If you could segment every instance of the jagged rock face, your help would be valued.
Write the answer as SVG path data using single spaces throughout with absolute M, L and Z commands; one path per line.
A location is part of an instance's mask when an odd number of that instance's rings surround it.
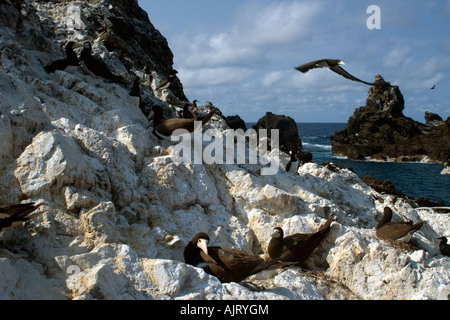
M 450 259 L 441 255 L 433 238 L 447 233 L 450 225 L 450 216 L 412 207 L 409 202 L 376 192 L 349 170 L 309 163 L 301 166 L 295 175 L 280 169 L 277 175 L 260 176 L 260 164 L 174 164 L 173 145 L 157 139 L 152 133 L 153 128 L 139 107 L 139 100 L 128 94 L 130 89 L 88 73 L 81 67 L 47 74 L 42 67 L 62 52 L 61 44 L 69 39 L 88 36 L 97 40 L 96 51 L 117 72 L 129 73 L 121 58 L 107 50 L 93 28 L 78 30 L 71 20 L 81 18 L 81 23 L 90 24 L 91 8 L 96 14 L 96 21 L 106 21 L 112 2 L 134 27 L 148 28 L 133 1 L 120 6 L 120 1 L 59 2 L 31 1 L 2 1 L 0 5 L 0 27 L 3 33 L 0 42 L 0 206 L 29 200 L 45 203 L 41 206 L 46 212 L 21 226 L 6 230 L 0 237 L 0 294 L 2 299 L 369 299 L 447 299 L 449 294 Z M 336 215 L 329 234 L 306 263 L 311 272 L 296 267 L 259 273 L 247 279 L 262 289 L 256 292 L 239 283 L 224 283 L 200 269 L 184 263 L 183 248 L 198 231 L 208 232 L 212 245 L 222 245 L 265 256 L 273 227 L 281 226 L 286 234 L 314 232 L 328 217 L 328 212 Z M 416 249 L 401 250 L 376 239 L 374 229 L 386 205 L 393 209 L 395 219 L 428 221 L 413 237 Z M 157 92 L 147 84 L 143 91 L 147 100 L 163 106 L 168 114 L 176 114 L 179 99 L 169 91 Z M 225 120 L 214 116 L 209 127 L 225 131 Z M 84 8 L 81 15 L 67 12 L 68 5 L 78 5 Z M 156 64 L 169 71 L 170 57 L 161 57 Z M 155 71 L 154 78 L 162 79 L 163 75 Z M 125 47 L 123 52 L 134 52 L 132 47 Z M 141 59 L 150 59 L 146 53 Z
M 252 127 L 256 130 L 263 129 L 268 129 L 268 136 L 270 139 L 270 129 L 279 129 L 279 142 L 280 150 L 288 154 L 291 150 L 295 154 L 302 149 L 302 144 L 300 138 L 298 134 L 298 129 L 296 124 L 294 120 L 287 116 L 281 115 L 277 115 L 267 111 L 266 115 L 259 119 L 257 123 Z
M 225 119 L 226 122 L 229 127 L 234 130 L 241 129 L 245 132 L 247 129 L 246 125 L 243 119 L 238 115 L 233 115 L 235 116 L 227 116 Z
M 347 127 L 337 133 L 331 138 L 332 150 L 334 155 L 346 156 L 350 159 L 361 160 L 368 158 L 382 160 L 392 159 L 398 161 L 419 161 L 427 158 L 432 161 L 443 162 L 448 159 L 450 150 L 450 137 L 448 133 L 449 121 L 430 124 L 421 124 L 403 115 L 404 99 L 398 87 L 390 84 L 377 75 L 375 81 L 375 85 L 369 89 L 365 106 L 356 109 L 353 115 L 349 118 Z
M 427 125 L 441 125 L 443 121 L 443 119 L 438 115 L 434 113 L 429 112 L 425 112 L 425 120 Z

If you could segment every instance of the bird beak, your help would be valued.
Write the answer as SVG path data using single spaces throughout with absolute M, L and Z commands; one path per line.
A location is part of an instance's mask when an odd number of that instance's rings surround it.
M 342 65 L 346 65 L 343 61 L 339 61 L 339 63 L 337 64 Z
M 271 237 L 275 237 L 276 238 L 280 237 L 280 232 L 278 230 L 274 230 L 271 236 Z
M 208 247 L 207 249 L 208 241 L 205 239 L 199 239 L 197 243 L 197 246 L 206 254 L 208 254 Z

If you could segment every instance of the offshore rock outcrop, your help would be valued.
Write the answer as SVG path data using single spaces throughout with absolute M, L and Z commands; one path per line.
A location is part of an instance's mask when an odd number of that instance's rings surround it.
M 2 299 L 449 299 L 450 258 L 441 255 L 434 239 L 447 233 L 450 223 L 449 216 L 415 208 L 402 199 L 379 193 L 365 184 L 351 170 L 308 163 L 299 168 L 296 175 L 281 170 L 275 175 L 260 176 L 260 164 L 174 164 L 173 145 L 155 137 L 136 97 L 128 95 L 135 76 L 142 80 L 141 95 L 146 103 L 162 106 L 167 116 L 174 115 L 185 103 L 172 89 L 154 90 L 172 68 L 172 57 L 163 38 L 151 25 L 135 1 L 104 0 L 76 1 L 7 1 L 0 2 L 0 99 L 0 206 L 26 201 L 37 201 L 46 212 L 21 226 L 6 230 L 0 236 L 0 293 Z M 286 234 L 314 232 L 330 215 L 336 216 L 328 236 L 307 261 L 308 270 L 296 267 L 257 274 L 247 279 L 262 289 L 255 291 L 240 283 L 221 284 L 218 279 L 197 268 L 184 263 L 183 248 L 198 231 L 208 232 L 212 244 L 238 248 L 248 253 L 265 256 L 273 227 L 281 226 Z M 114 72 L 130 80 L 130 86 L 122 86 L 90 74 L 82 66 L 47 74 L 43 66 L 64 55 L 61 46 L 68 41 L 86 39 L 93 41 L 95 51 Z M 373 231 L 386 205 L 393 208 L 395 220 L 427 221 L 414 236 L 414 250 L 401 250 L 377 239 Z M 101 26 L 112 19 L 146 33 L 151 47 L 145 50 L 129 43 L 115 29 L 114 38 L 121 48 L 105 47 Z M 214 116 L 208 125 L 222 132 L 227 126 L 222 118 Z M 140 69 L 150 62 L 156 67 L 147 74 Z
M 332 153 L 339 156 L 345 156 L 353 160 L 362 160 L 366 159 L 379 160 L 410 161 L 431 161 L 443 163 L 450 157 L 450 117 L 445 122 L 437 115 L 426 113 L 426 124 L 419 123 L 403 115 L 404 105 L 404 100 L 399 88 L 388 83 L 381 76 L 375 75 L 375 85 L 369 89 L 365 106 L 356 109 L 353 115 L 349 118 L 346 128 L 335 133 L 331 139 Z
M 288 154 L 291 150 L 295 154 L 302 149 L 302 144 L 298 133 L 298 129 L 296 124 L 294 120 L 290 117 L 282 115 L 277 115 L 270 112 L 266 112 L 266 115 L 259 119 L 253 127 L 255 130 L 264 129 L 268 129 L 268 136 L 270 140 L 270 129 L 279 129 L 279 142 L 280 150 Z

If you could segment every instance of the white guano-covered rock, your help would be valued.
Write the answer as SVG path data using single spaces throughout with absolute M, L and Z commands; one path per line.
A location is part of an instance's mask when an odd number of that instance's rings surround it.
M 433 213 L 426 209 L 416 209 L 409 201 L 377 193 L 347 169 L 331 169 L 314 163 L 302 165 L 296 174 L 286 173 L 281 167 L 276 175 L 260 175 L 261 164 L 175 164 L 171 142 L 158 140 L 152 133 L 153 127 L 139 107 L 138 100 L 128 94 L 131 87 L 111 83 L 86 71 L 82 66 L 47 74 L 42 66 L 61 53 L 60 45 L 69 40 L 91 39 L 116 72 L 128 73 L 130 79 L 143 74 L 132 61 L 126 67 L 116 51 L 109 51 L 101 44 L 104 39 L 93 33 L 92 2 L 63 2 L 50 6 L 46 2 L 28 1 L 25 10 L 28 15 L 18 31 L 14 29 L 16 16 L 2 17 L 0 48 L 0 206 L 25 201 L 43 202 L 45 213 L 18 227 L 6 230 L 0 236 L 0 299 L 358 299 L 449 299 L 450 258 L 440 254 L 435 238 L 450 231 L 449 213 Z M 315 232 L 331 214 L 335 217 L 330 232 L 303 267 L 291 267 L 281 270 L 268 270 L 252 276 L 241 283 L 221 283 L 202 269 L 184 264 L 183 249 L 196 233 L 202 231 L 209 234 L 212 245 L 222 245 L 265 257 L 273 228 L 280 225 L 286 234 Z M 411 246 L 404 248 L 376 239 L 374 229 L 386 205 L 392 208 L 395 220 L 427 221 L 413 236 Z M 166 113 L 174 115 L 184 105 L 168 90 L 157 92 L 148 86 L 142 89 L 147 101 L 164 106 Z M 215 115 L 209 126 L 223 132 L 226 128 L 223 119 Z M 97 3 L 97 15 L 108 15 L 108 8 Z M 161 80 L 165 75 L 157 70 L 151 73 Z

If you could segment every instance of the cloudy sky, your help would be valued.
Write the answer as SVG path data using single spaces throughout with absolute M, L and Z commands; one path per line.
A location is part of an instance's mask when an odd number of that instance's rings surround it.
M 297 1 L 293 0 L 171 0 L 162 1 L 138 0 L 141 7 L 146 10 L 152 23 L 167 39 L 174 54 L 174 66 L 183 84 L 186 96 L 191 100 L 198 99 L 201 105 L 208 101 L 220 108 L 224 115 L 238 114 L 247 122 L 255 122 L 268 111 L 290 116 L 298 122 L 346 122 L 357 107 L 364 105 L 369 86 L 348 80 L 327 69 L 313 70 L 304 75 L 293 68 L 308 61 L 324 58 L 335 58 L 343 60 L 346 64 L 344 68 L 353 75 L 365 81 L 372 82 L 375 74 L 380 74 L 386 81 L 399 86 L 405 100 L 405 115 L 423 123 L 425 111 L 436 112 L 445 120 L 450 114 L 450 0 L 423 1 L 411 0 L 332 1 L 328 0 Z M 381 29 L 369 29 L 366 24 L 374 12 L 366 13 L 369 5 L 377 5 L 381 11 Z M 429 90 L 435 84 L 435 90 Z

